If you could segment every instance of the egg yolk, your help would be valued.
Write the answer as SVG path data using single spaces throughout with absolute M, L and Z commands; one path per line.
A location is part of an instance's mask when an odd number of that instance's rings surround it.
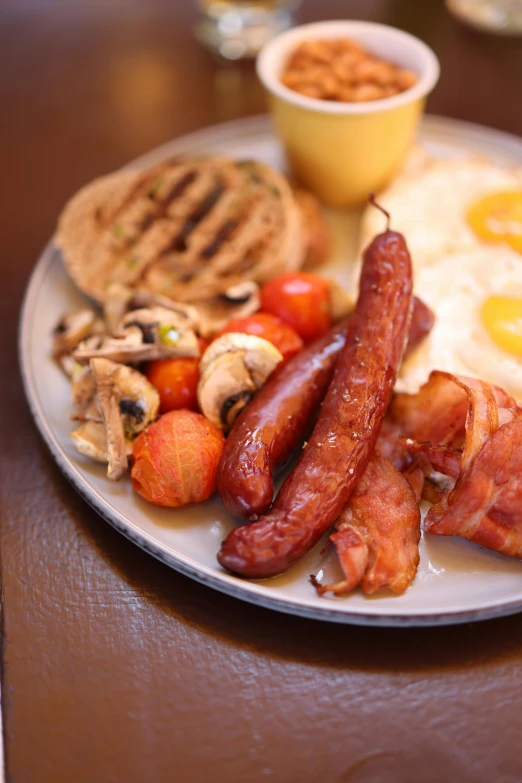
M 522 191 L 507 191 L 494 193 L 485 196 L 472 205 L 467 214 L 468 223 L 474 232 L 482 239 L 487 242 L 505 242 L 522 254 Z
M 497 345 L 504 350 L 519 357 L 522 357 L 522 298 L 513 298 L 501 296 L 491 296 L 483 303 L 481 313 L 483 322 L 490 336 Z

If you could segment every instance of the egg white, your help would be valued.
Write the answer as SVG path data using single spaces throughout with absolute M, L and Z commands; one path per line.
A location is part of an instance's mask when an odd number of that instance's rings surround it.
M 522 189 L 522 168 L 511 168 L 480 158 L 441 160 L 426 157 L 414 166 L 408 165 L 386 190 L 379 195 L 378 202 L 391 213 L 391 227 L 405 236 L 412 258 L 414 269 L 438 263 L 441 258 L 449 253 L 484 245 L 467 224 L 466 215 L 468 208 L 484 195 L 500 191 Z M 384 230 L 386 222 L 384 216 L 374 207 L 368 206 L 363 217 L 361 236 L 361 244 L 364 248 L 376 235 Z M 418 161 L 418 153 L 413 154 Z
M 491 295 L 502 295 L 522 298 L 522 256 L 508 247 L 483 245 L 460 252 L 447 254 L 435 264 L 416 269 L 414 281 L 414 292 L 435 311 L 436 319 L 432 332 L 403 364 L 396 389 L 414 394 L 426 380 L 433 368 L 482 379 L 500 386 L 522 403 L 522 360 L 500 348 L 492 339 L 482 321 L 480 312 L 483 301 Z

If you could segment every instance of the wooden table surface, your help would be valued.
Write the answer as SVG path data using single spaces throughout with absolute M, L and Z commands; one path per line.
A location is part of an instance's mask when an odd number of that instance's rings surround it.
M 17 366 L 16 339 L 19 305 L 31 268 L 54 227 L 59 208 L 77 187 L 167 139 L 195 128 L 264 110 L 264 100 L 251 68 L 219 65 L 193 41 L 194 5 L 184 0 L 4 0 L 0 7 L 0 106 L 2 282 L 1 295 L 4 336 L 0 353 L 2 437 L 0 453 L 3 656 L 3 702 L 8 780 L 14 783 L 140 783 L 144 781 L 280 781 L 291 783 L 436 783 L 516 783 L 522 779 L 519 737 L 522 703 L 522 616 L 446 629 L 384 630 L 337 626 L 281 615 L 223 596 L 168 569 L 130 544 L 92 511 L 62 477 L 37 434 L 24 399 Z M 428 105 L 431 112 L 479 122 L 521 135 L 522 42 L 478 34 L 458 24 L 437 0 L 304 0 L 301 19 L 364 18 L 400 26 L 427 40 L 442 60 L 442 78 Z

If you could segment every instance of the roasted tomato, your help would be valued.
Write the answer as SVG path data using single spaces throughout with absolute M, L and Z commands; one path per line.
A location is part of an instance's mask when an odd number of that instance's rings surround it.
M 178 358 L 152 361 L 148 364 L 145 373 L 149 381 L 158 391 L 160 398 L 160 413 L 165 413 L 182 408 L 199 411 L 197 397 L 197 386 L 199 378 L 199 358 L 180 357 Z M 198 341 L 202 355 L 208 346 L 206 341 L 199 337 Z
M 263 286 L 261 290 L 261 309 L 280 318 L 293 328 L 306 342 L 316 339 L 326 333 L 330 327 L 332 322 L 330 294 L 330 287 L 328 281 L 321 276 L 313 273 L 303 272 L 299 273 L 285 273 L 274 278 Z
M 159 360 L 151 362 L 146 369 L 146 375 L 151 384 L 157 389 L 160 397 L 160 410 L 163 414 L 174 410 L 183 409 L 198 410 L 197 393 L 197 387 L 199 376 L 199 358 L 180 357 L 171 359 Z
M 263 338 L 274 345 L 281 353 L 286 360 L 303 349 L 303 341 L 296 331 L 278 317 L 268 313 L 258 313 L 251 316 L 231 320 L 217 333 L 216 337 L 232 332 L 236 332 L 248 334 Z
M 132 487 L 149 502 L 166 507 L 177 507 L 192 503 L 199 503 L 209 498 L 216 491 L 217 468 L 224 444 L 224 435 L 202 415 L 188 410 L 176 410 L 165 414 L 138 436 L 134 445 L 134 464 L 131 471 Z

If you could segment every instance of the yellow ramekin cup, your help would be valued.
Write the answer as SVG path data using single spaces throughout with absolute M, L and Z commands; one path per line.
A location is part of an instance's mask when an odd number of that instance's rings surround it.
M 428 95 L 437 82 L 440 70 L 438 59 L 428 46 L 414 36 L 393 27 L 361 21 L 335 20 L 304 25 L 280 34 L 265 45 L 258 56 L 257 67 L 258 76 L 270 95 L 272 112 L 293 173 L 300 182 L 312 191 L 325 203 L 337 206 L 354 206 L 367 200 L 370 193 L 378 192 L 386 186 L 402 163 L 414 137 Z M 350 38 L 356 40 L 371 52 L 417 74 L 418 80 L 414 86 L 404 92 L 385 99 L 360 103 L 346 103 L 309 98 L 288 88 L 281 83 L 280 78 L 290 54 L 303 40 Z

